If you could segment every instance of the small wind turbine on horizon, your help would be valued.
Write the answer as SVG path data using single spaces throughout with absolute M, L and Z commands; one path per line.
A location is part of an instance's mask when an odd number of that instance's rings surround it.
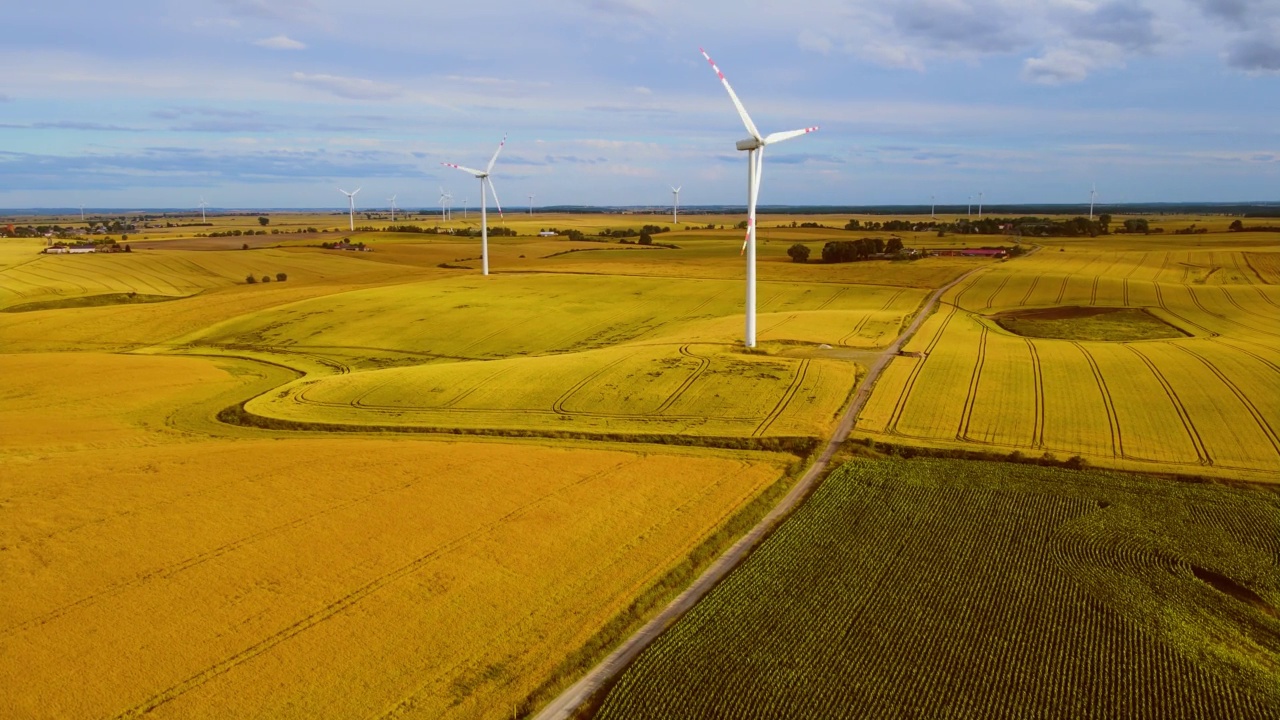
M 676 187 L 672 186 L 671 190 L 673 195 L 673 224 L 678 224 L 679 194 L 683 186 Z
M 389 198 L 391 217 L 391 222 L 394 223 L 395 221 L 396 201 L 397 195 L 394 195 Z
M 736 143 L 737 150 L 748 152 L 748 209 L 747 232 L 742 253 L 746 254 L 746 296 L 745 347 L 756 347 L 756 211 L 762 173 L 764 148 L 768 145 L 803 135 L 817 130 L 817 126 L 796 130 L 772 133 L 766 136 L 761 135 L 722 72 L 705 51 L 701 50 L 703 55 L 721 80 L 750 136 Z
M 972 217 L 972 210 L 973 196 L 969 195 L 968 199 L 967 212 L 967 217 Z
M 469 198 L 464 197 L 463 203 L 464 219 L 464 223 L 467 218 L 467 210 L 469 202 Z
M 936 219 L 936 197 L 931 194 L 931 219 Z
M 445 166 L 454 168 L 471 174 L 481 181 L 481 215 L 482 237 L 482 274 L 488 276 L 489 268 L 487 248 L 487 210 L 485 190 L 487 185 L 494 198 L 498 211 L 502 215 L 501 207 L 491 177 L 491 173 L 500 152 L 505 144 L 506 136 L 505 136 L 493 155 L 485 170 L 481 171 L 450 163 L 440 163 Z
M 84 206 L 80 205 L 80 219 L 83 223 L 85 219 L 84 210 Z
M 201 195 L 199 206 L 201 210 L 202 214 L 202 223 L 206 222 L 206 218 L 205 211 L 207 204 Z
M 529 203 L 529 215 L 532 216 L 533 214 L 533 201 L 536 196 L 532 193 L 528 195 Z
M 354 196 L 363 188 L 358 186 L 357 190 L 349 193 L 341 188 L 338 188 L 340 192 L 347 196 L 349 201 L 349 226 L 351 231 L 354 231 Z
M 1090 210 L 1089 217 L 1090 221 L 1094 221 L 1094 207 L 1097 193 L 1096 188 L 1096 183 L 1091 187 L 1090 198 Z
M 981 219 L 982 217 L 983 192 L 980 191 L 978 194 L 978 218 Z

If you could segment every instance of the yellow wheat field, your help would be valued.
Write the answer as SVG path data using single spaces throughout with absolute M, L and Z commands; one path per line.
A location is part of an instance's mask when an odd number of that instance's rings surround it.
M 235 389 L 252 367 L 229 360 L 86 354 L 0 355 L 0 499 L 0 705 L 9 717 L 314 717 L 319 716 L 498 717 L 540 684 L 569 650 L 577 647 L 740 506 L 780 476 L 784 459 L 762 454 L 661 452 L 487 443 L 360 438 L 213 438 L 173 424 L 167 410 L 197 404 Z
M 930 444 L 969 444 L 1004 452 L 1077 454 L 1094 463 L 1176 472 L 1276 480 L 1280 474 L 1280 293 L 1269 271 L 1272 253 L 1226 249 L 1199 250 L 1109 251 L 1089 248 L 1067 253 L 1047 249 L 1030 257 L 1004 263 L 957 286 L 880 381 L 857 428 L 873 436 Z M 1141 308 L 1173 329 L 1175 337 L 1132 341 L 1054 339 L 1017 336 L 995 321 L 1012 309 L 1075 308 Z

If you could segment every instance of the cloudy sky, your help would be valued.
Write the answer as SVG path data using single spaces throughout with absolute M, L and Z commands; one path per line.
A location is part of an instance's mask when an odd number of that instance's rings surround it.
M 1093 182 L 1102 202 L 1280 200 L 1280 0 L 575 0 L 431 2 L 304 0 L 43 0 L 13 4 L 5 11 L 0 86 L 0 207 L 190 207 L 202 196 L 214 207 L 338 207 L 346 202 L 335 188 L 361 186 L 360 206 L 435 206 L 442 185 L 475 207 L 479 182 L 438 163 L 483 164 L 505 133 L 510 137 L 495 172 L 496 187 L 507 206 L 559 204 L 657 204 L 669 201 L 669 185 L 683 185 L 682 204 L 741 203 L 745 194 L 745 158 L 732 145 L 746 133 L 699 47 L 715 58 L 764 133 L 819 124 L 821 131 L 769 148 L 761 203 L 785 204 L 963 203 L 981 191 L 987 202 L 1086 202 Z

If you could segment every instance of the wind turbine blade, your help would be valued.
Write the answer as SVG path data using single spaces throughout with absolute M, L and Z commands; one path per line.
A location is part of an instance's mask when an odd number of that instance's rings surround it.
M 772 133 L 763 139 L 766 144 L 770 144 L 786 140 L 813 132 L 820 128 L 815 126 L 798 130 L 786 131 Z
M 486 168 L 486 174 L 492 171 L 499 154 L 504 147 L 507 137 L 505 134 L 504 136 Z
M 495 186 L 493 184 L 492 178 L 487 176 L 483 179 L 486 181 L 500 215 L 500 217 L 504 218 L 503 212 L 497 195 Z
M 472 174 L 477 177 L 481 177 L 485 175 L 485 171 L 478 170 L 471 168 L 450 163 L 441 163 L 441 165 L 463 171 Z
M 713 69 L 721 80 L 737 110 L 747 130 L 753 138 L 763 141 L 763 139 L 744 107 L 729 83 L 723 73 L 705 51 L 701 47 L 700 50 Z
M 353 196 L 359 193 L 362 188 L 363 187 L 358 187 L 357 190 L 352 192 L 351 195 Z
M 340 193 L 349 196 L 353 195 L 353 193 L 349 193 L 343 189 L 339 188 Z

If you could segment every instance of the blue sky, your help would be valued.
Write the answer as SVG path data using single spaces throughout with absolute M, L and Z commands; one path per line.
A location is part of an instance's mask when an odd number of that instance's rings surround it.
M 1280 0 L 775 0 L 564 0 L 407 3 L 381 0 L 121 0 L 115 3 L 47 0 L 7 8 L 0 85 L 0 207 L 191 207 L 203 196 L 214 207 L 339 207 L 346 203 L 335 187 L 363 186 L 358 207 L 385 207 L 392 193 L 403 208 L 436 207 L 441 185 L 476 206 L 479 182 L 438 163 L 483 164 L 505 133 L 510 138 L 493 176 L 504 205 L 549 204 L 658 204 L 670 201 L 669 185 L 682 185 L 681 204 L 743 203 L 746 159 L 732 145 L 746 134 L 717 78 L 697 50 L 707 47 L 764 133 L 819 124 L 821 131 L 769 148 L 760 202 L 777 204 L 959 203 L 981 191 L 988 203 L 1086 202 L 1093 182 L 1102 202 L 1280 200 Z

